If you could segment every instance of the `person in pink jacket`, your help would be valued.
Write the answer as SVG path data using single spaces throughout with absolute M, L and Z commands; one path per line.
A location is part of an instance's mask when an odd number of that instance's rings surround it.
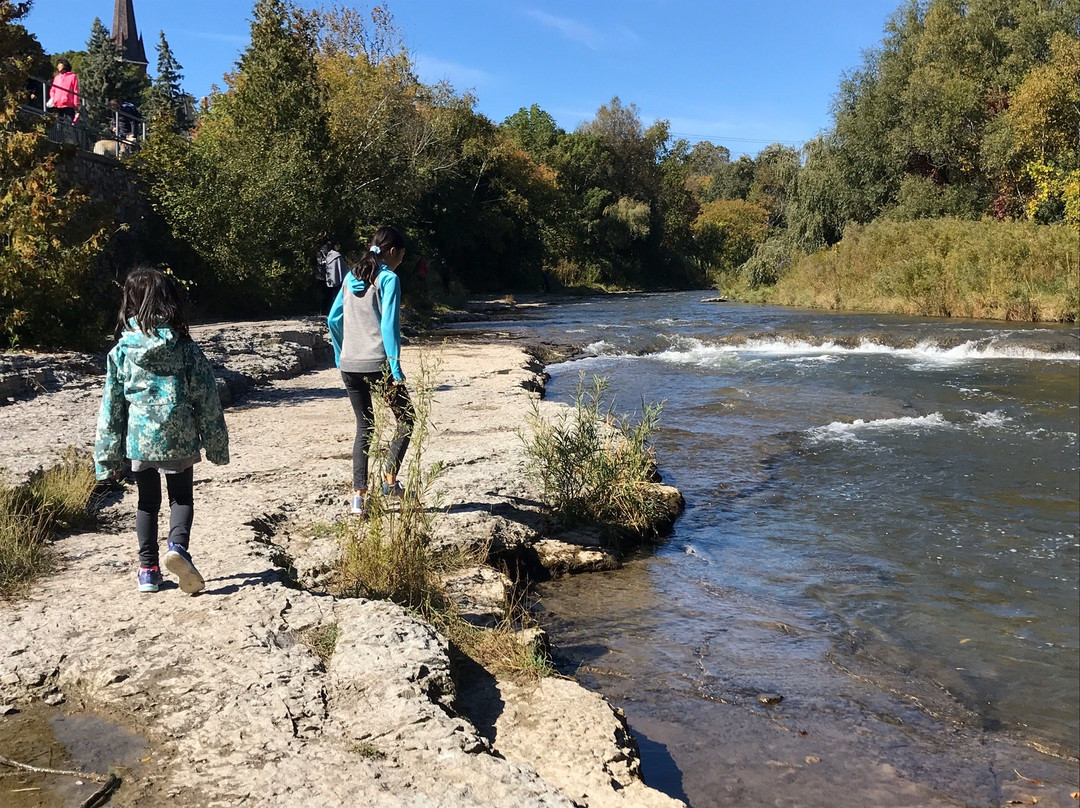
M 57 73 L 53 78 L 49 93 L 47 106 L 56 112 L 59 120 L 72 124 L 76 123 L 79 118 L 79 106 L 80 98 L 78 77 L 71 69 L 70 63 L 64 59 L 58 59 L 56 65 Z

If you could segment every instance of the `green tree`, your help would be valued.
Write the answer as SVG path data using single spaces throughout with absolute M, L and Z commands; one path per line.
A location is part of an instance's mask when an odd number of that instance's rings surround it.
M 795 149 L 781 144 L 772 144 L 760 152 L 754 161 L 754 179 L 746 197 L 748 201 L 758 203 L 769 212 L 769 226 L 773 228 L 786 226 L 789 202 L 796 194 L 798 173 L 801 167 L 799 155 Z
M 151 84 L 142 66 L 124 63 L 120 48 L 99 18 L 94 18 L 80 77 L 80 88 L 86 108 L 87 126 L 101 134 L 109 132 L 112 122 L 112 115 L 107 106 L 109 101 L 130 102 L 141 108 L 144 104 Z
M 1009 107 L 1001 116 L 1003 148 L 989 159 L 1001 168 L 1003 190 L 1011 189 L 1029 217 L 1039 220 L 1063 219 L 1075 226 L 1080 225 L 1080 153 L 1077 142 L 1080 131 L 1080 38 L 1056 31 L 1050 43 L 1051 56 L 1047 62 L 1033 67 L 1012 95 Z
M 724 146 L 714 144 L 708 141 L 698 141 L 690 150 L 686 158 L 690 172 L 695 175 L 707 176 L 715 174 L 730 162 L 730 151 Z
M 694 234 L 702 257 L 708 267 L 715 272 L 726 273 L 736 269 L 750 257 L 756 246 L 764 241 L 768 228 L 769 211 L 761 205 L 740 199 L 730 200 L 717 200 L 703 204 L 693 226 Z
M 182 67 L 176 59 L 171 49 L 163 31 L 159 31 L 159 41 L 156 46 L 157 56 L 157 71 L 147 98 L 146 108 L 144 112 L 146 119 L 184 131 L 189 130 L 194 126 L 195 119 L 194 98 L 182 89 Z
M 156 133 L 141 154 L 141 169 L 150 181 L 152 200 L 172 227 L 210 266 L 217 304 L 248 312 L 289 309 L 301 304 L 310 284 L 309 257 L 326 225 L 325 212 L 337 208 L 326 166 L 328 143 L 325 91 L 315 63 L 315 35 L 308 17 L 283 0 L 259 0 L 254 6 L 250 42 L 229 79 L 228 91 L 217 94 L 190 142 L 165 131 Z
M 722 199 L 746 199 L 753 184 L 756 167 L 753 159 L 744 154 L 734 161 L 729 161 L 721 165 L 712 173 L 710 181 L 703 194 L 707 202 Z
M 95 17 L 86 46 L 86 59 L 80 79 L 80 88 L 85 106 L 88 125 L 98 130 L 107 131 L 109 124 L 109 113 L 106 105 L 109 100 L 118 98 L 123 80 L 123 66 L 120 49 L 100 19 Z
M 1008 112 L 1028 74 L 1049 61 L 1054 33 L 1075 37 L 1080 23 L 1079 0 L 969 0 L 907 1 L 890 20 L 881 47 L 869 51 L 862 66 L 842 81 L 834 107 L 834 126 L 821 147 L 807 157 L 807 170 L 839 172 L 846 188 L 834 208 L 844 221 L 866 222 L 895 208 L 894 219 L 947 214 L 972 218 L 987 214 L 1022 215 L 1035 181 L 1029 175 L 1025 185 L 1013 151 Z
M 527 153 L 537 162 L 547 162 L 551 150 L 565 133 L 557 125 L 553 117 L 534 103 L 530 108 L 523 107 L 504 121 L 501 125 Z

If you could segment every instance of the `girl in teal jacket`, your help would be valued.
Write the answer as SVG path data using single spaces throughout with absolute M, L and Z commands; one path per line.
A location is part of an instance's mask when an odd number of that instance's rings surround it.
M 139 583 L 140 592 L 157 592 L 162 581 L 158 560 L 158 514 L 161 503 L 160 473 L 165 475 L 170 505 L 170 525 L 165 567 L 178 576 L 181 590 L 194 594 L 206 585 L 187 552 L 193 515 L 193 465 L 201 460 L 200 449 L 205 449 L 207 459 L 216 464 L 229 463 L 228 434 L 212 368 L 191 336 L 179 290 L 173 279 L 154 269 L 137 269 L 127 275 L 117 327 L 118 343 L 108 355 L 105 384 L 98 419 L 94 456 L 97 479 L 106 479 L 120 475 L 129 459 L 139 492 L 136 520 L 140 562 Z

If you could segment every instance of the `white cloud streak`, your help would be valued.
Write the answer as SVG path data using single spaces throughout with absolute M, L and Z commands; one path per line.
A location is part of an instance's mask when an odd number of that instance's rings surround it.
M 445 80 L 458 89 L 464 89 L 493 84 L 493 77 L 486 71 L 457 63 L 422 54 L 414 54 L 415 70 L 424 82 L 434 83 Z
M 596 31 L 588 26 L 568 18 L 558 16 L 536 9 L 528 9 L 526 13 L 535 20 L 557 31 L 567 39 L 584 45 L 592 50 L 599 50 L 604 38 Z

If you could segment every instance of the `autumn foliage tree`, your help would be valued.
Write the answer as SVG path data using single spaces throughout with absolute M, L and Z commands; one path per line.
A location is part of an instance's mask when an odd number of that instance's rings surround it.
M 105 235 L 101 214 L 82 191 L 62 186 L 56 170 L 66 156 L 45 138 L 43 121 L 20 113 L 28 76 L 35 75 L 46 58 L 37 40 L 18 22 L 29 12 L 30 2 L 0 4 L 0 144 L 0 245 L 0 348 L 27 345 L 72 345 L 95 346 L 100 339 L 106 315 L 97 304 L 91 274 L 91 261 L 104 245 Z

